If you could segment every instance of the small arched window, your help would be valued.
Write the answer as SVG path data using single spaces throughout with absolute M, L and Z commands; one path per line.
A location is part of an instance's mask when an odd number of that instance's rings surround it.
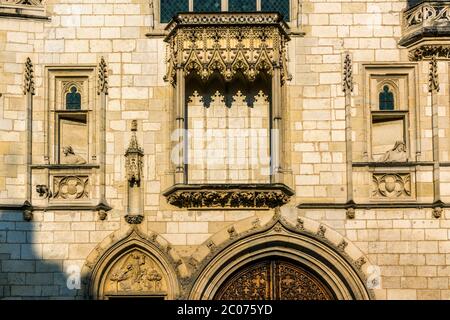
M 75 85 L 70 88 L 70 92 L 66 94 L 66 109 L 69 110 L 80 110 L 81 108 L 81 95 L 78 91 Z
M 382 90 L 379 94 L 379 110 L 394 110 L 394 95 L 392 91 L 390 89 L 388 85 L 384 85 Z

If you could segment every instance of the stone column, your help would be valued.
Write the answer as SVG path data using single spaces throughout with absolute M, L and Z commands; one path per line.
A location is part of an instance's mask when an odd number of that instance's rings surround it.
M 103 209 L 103 207 L 107 208 L 109 207 L 107 203 L 106 196 L 106 110 L 108 90 L 108 81 L 107 64 L 102 56 L 98 68 L 98 83 L 97 94 L 99 95 L 100 99 L 99 117 L 96 117 L 96 120 L 99 121 L 100 126 L 98 144 L 98 160 L 100 165 L 99 188 L 100 194 L 100 198 L 99 207 L 102 207 L 98 212 L 100 219 L 103 220 L 106 218 L 106 210 Z
M 275 66 L 274 68 L 272 80 L 272 102 L 271 106 L 272 110 L 272 116 L 271 145 L 271 183 L 283 183 L 282 170 L 282 113 L 281 106 L 282 102 L 281 85 L 281 73 L 280 66 Z
M 24 207 L 28 207 L 24 211 L 24 219 L 28 221 L 32 219 L 31 205 L 32 191 L 32 173 L 31 169 L 32 161 L 32 133 L 33 111 L 33 96 L 35 95 L 34 68 L 31 59 L 28 57 L 25 63 L 24 78 L 24 90 L 23 92 L 26 97 L 26 126 L 27 130 L 26 157 L 26 170 L 25 179 L 26 193 L 25 198 Z
M 346 52 L 344 61 L 343 80 L 343 91 L 345 95 L 345 124 L 346 146 L 346 187 L 347 191 L 346 202 L 349 207 L 347 209 L 347 217 L 352 218 L 354 217 L 354 213 L 353 186 L 353 178 L 352 155 L 352 136 L 351 113 L 351 95 L 354 89 L 353 84 L 353 77 L 352 62 L 350 54 Z
M 176 126 L 177 134 L 177 144 L 178 148 L 175 155 L 176 157 L 175 162 L 175 184 L 183 184 L 187 183 L 187 178 L 185 174 L 185 169 L 186 167 L 185 160 L 186 139 L 185 132 L 185 74 L 184 69 L 178 65 L 176 73 L 175 101 L 176 108 L 175 113 Z
M 430 94 L 431 98 L 432 117 L 432 137 L 433 159 L 433 192 L 434 196 L 433 207 L 433 213 L 435 217 L 439 217 L 442 209 L 442 204 L 440 190 L 440 158 L 439 135 L 439 126 L 438 103 L 438 99 L 437 94 L 440 89 L 438 73 L 437 59 L 434 55 L 429 63 L 430 68 L 429 71 L 429 83 L 428 90 Z

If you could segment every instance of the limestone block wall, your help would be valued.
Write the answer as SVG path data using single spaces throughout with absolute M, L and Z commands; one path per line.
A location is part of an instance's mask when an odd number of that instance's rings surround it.
M 68 290 L 67 283 L 74 266 L 82 267 L 96 246 L 115 231 L 130 228 L 123 218 L 126 213 L 126 184 L 124 151 L 129 144 L 131 120 L 138 120 L 137 139 L 144 151 L 143 189 L 144 193 L 144 220 L 141 226 L 147 233 L 158 232 L 185 260 L 212 236 L 240 220 L 271 215 L 273 211 L 235 210 L 185 210 L 168 205 L 161 192 L 172 185 L 170 160 L 172 95 L 169 84 L 164 82 L 166 50 L 162 37 L 146 37 L 152 20 L 147 0 L 108 0 L 104 1 L 48 0 L 46 6 L 50 21 L 0 18 L 0 217 L 0 298 L 81 298 L 79 290 Z M 428 62 L 410 63 L 406 49 L 398 47 L 397 43 L 401 36 L 401 12 L 406 6 L 406 1 L 370 0 L 303 0 L 301 17 L 304 36 L 293 36 L 288 48 L 291 79 L 287 84 L 284 110 L 287 135 L 285 156 L 294 177 L 293 186 L 296 194 L 286 206 L 292 214 L 315 220 L 338 232 L 364 252 L 370 263 L 381 269 L 381 287 L 375 290 L 376 297 L 382 299 L 450 299 L 450 226 L 448 209 L 436 220 L 430 208 L 356 209 L 355 219 L 347 219 L 345 209 L 332 205 L 346 203 L 346 171 L 345 100 L 342 88 L 343 56 L 348 51 L 353 61 L 354 90 L 352 96 L 353 162 L 365 162 L 367 144 L 366 129 L 365 66 L 374 64 L 396 66 L 413 65 L 416 91 L 416 136 L 409 143 L 415 146 L 412 161 L 431 162 L 433 157 L 430 95 L 428 91 Z M 103 55 L 107 63 L 109 92 L 106 106 L 106 198 L 112 209 L 103 222 L 94 211 L 34 211 L 33 222 L 24 221 L 21 211 L 7 209 L 7 205 L 22 205 L 26 196 L 26 101 L 23 92 L 23 71 L 26 58 L 30 57 L 34 65 L 36 93 L 33 98 L 33 164 L 45 164 L 45 106 L 48 101 L 46 65 L 64 66 L 97 65 Z M 450 169 L 446 165 L 450 152 L 449 125 L 448 62 L 439 61 L 438 70 L 441 90 L 437 93 L 439 110 L 439 144 L 441 160 L 441 197 L 444 202 L 450 201 Z M 432 164 L 412 166 L 415 195 L 409 202 L 433 202 L 433 185 Z M 364 166 L 353 169 L 355 200 L 362 203 L 371 203 L 372 182 L 369 169 Z M 328 203 L 330 208 L 295 209 L 299 203 Z M 293 1 L 292 6 L 296 12 L 297 1 Z

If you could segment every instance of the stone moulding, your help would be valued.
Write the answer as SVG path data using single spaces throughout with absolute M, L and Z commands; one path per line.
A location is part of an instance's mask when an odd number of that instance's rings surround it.
M 288 27 L 278 13 L 257 13 L 181 13 L 171 21 L 166 28 L 168 35 L 165 39 L 168 45 L 167 60 L 167 71 L 165 80 L 175 84 L 177 69 L 183 69 L 185 74 L 196 73 L 201 79 L 208 79 L 214 72 L 218 72 L 228 81 L 232 80 L 237 73 L 241 72 L 249 81 L 253 81 L 261 71 L 271 75 L 274 68 L 280 68 L 282 82 L 290 78 L 287 71 L 286 44 L 290 39 L 288 33 Z
M 243 185 L 223 184 L 216 185 L 206 184 L 204 185 L 176 185 L 170 188 L 162 194 L 167 197 L 168 203 L 180 208 L 197 209 L 207 208 L 228 209 L 241 209 L 245 208 L 260 209 L 266 209 L 279 207 L 287 203 L 295 191 L 283 184 L 253 184 Z
M 450 36 L 450 1 L 425 1 L 420 4 L 406 9 L 403 13 L 403 29 L 402 27 L 403 36 L 399 42 L 400 45 L 410 48 L 424 41 L 433 40 L 437 38 L 446 37 Z M 414 58 L 414 51 L 411 52 Z

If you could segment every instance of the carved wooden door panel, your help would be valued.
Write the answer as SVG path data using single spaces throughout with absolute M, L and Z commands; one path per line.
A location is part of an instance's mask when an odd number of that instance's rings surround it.
M 221 287 L 215 295 L 215 299 L 220 300 L 330 300 L 334 299 L 333 295 L 327 287 L 313 274 L 295 264 L 286 261 L 278 260 L 266 260 L 243 268 L 230 277 Z

